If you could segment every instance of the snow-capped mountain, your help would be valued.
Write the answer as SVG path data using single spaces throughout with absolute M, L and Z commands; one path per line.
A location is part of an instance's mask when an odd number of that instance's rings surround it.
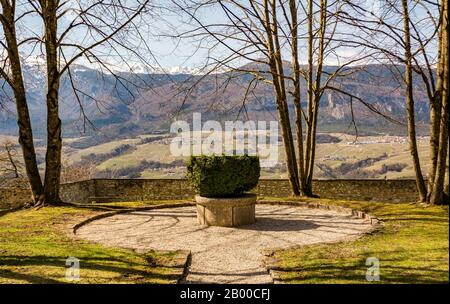
M 118 134 L 139 133 L 168 128 L 170 121 L 176 117 L 187 119 L 192 118 L 192 112 L 201 112 L 204 119 L 227 120 L 234 120 L 238 114 L 246 113 L 248 119 L 261 120 L 273 120 L 277 117 L 272 86 L 261 82 L 247 97 L 243 112 L 243 100 L 252 77 L 250 74 L 229 77 L 232 71 L 203 77 L 198 69 L 179 67 L 149 70 L 141 66 L 135 66 L 132 73 L 121 69 L 113 71 L 121 74 L 118 80 L 114 75 L 86 65 L 74 65 L 70 68 L 79 101 L 67 74 L 62 77 L 60 92 L 60 114 L 65 126 L 64 131 L 66 135 L 74 134 L 83 129 L 83 120 L 80 114 L 80 102 L 88 116 L 103 133 Z M 395 78 L 390 73 L 390 68 L 379 65 L 366 66 L 367 73 L 357 70 L 353 73 L 351 78 L 337 80 L 339 86 L 373 104 L 381 110 L 403 119 L 405 114 L 405 102 L 403 89 L 397 85 Z M 45 136 L 45 122 L 46 118 L 45 97 L 46 84 L 45 71 L 45 61 L 38 57 L 28 57 L 23 60 L 23 67 L 29 105 L 36 136 Z M 320 127 L 347 129 L 351 119 L 351 111 L 348 98 L 334 92 L 327 92 L 321 102 Z M 360 128 L 378 130 L 387 128 L 398 129 L 369 111 L 362 105 L 354 101 L 353 108 Z M 13 102 L 7 102 L 6 106 L 11 113 L 0 111 L 0 133 L 15 133 L 17 128 L 14 114 L 15 110 Z M 420 119 L 426 121 L 428 114 L 427 100 L 424 88 L 418 83 L 415 88 L 417 114 Z M 11 91 L 6 88 L 0 95 L 1 100 L 6 100 L 5 92 L 12 96 Z M 302 99 L 306 100 L 306 84 L 302 83 Z M 200 77 L 205 78 L 193 88 L 192 86 Z M 336 67 L 325 67 L 330 73 Z

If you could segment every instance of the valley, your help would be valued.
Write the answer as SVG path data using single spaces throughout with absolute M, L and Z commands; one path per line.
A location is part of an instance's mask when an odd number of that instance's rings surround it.
M 134 138 L 113 141 L 81 149 L 73 148 L 80 139 L 65 140 L 64 152 L 65 166 L 74 168 L 80 166 L 89 167 L 92 177 L 111 178 L 183 178 L 185 173 L 184 161 L 187 157 L 174 157 L 170 151 L 171 134 L 162 135 L 141 135 Z M 369 178 L 384 179 L 394 179 L 413 178 L 414 174 L 406 137 L 394 136 L 361 136 L 357 138 L 352 135 L 337 133 L 331 133 L 325 142 L 318 140 L 316 161 L 315 178 L 326 179 L 365 179 Z M 284 162 L 284 150 L 280 141 L 277 148 L 279 153 L 278 162 L 274 167 L 262 169 L 262 178 L 287 178 Z M 428 151 L 427 146 L 429 138 L 421 136 L 418 140 L 420 158 L 423 160 L 422 169 L 427 172 Z

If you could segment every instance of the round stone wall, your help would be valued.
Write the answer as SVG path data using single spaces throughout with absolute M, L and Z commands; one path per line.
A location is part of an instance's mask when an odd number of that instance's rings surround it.
M 210 226 L 233 227 L 256 223 L 255 212 L 256 194 L 246 194 L 239 197 L 233 198 L 208 198 L 200 196 L 195 196 L 197 211 L 197 216 L 198 222 L 202 225 Z

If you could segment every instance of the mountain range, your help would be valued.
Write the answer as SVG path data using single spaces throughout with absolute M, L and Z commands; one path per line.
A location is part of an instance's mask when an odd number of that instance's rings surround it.
M 139 73 L 121 72 L 114 74 L 102 72 L 92 67 L 78 65 L 71 68 L 72 81 L 67 74 L 62 77 L 60 92 L 60 113 L 63 123 L 63 136 L 100 135 L 116 137 L 124 137 L 147 133 L 164 132 L 168 130 L 171 122 L 175 119 L 191 120 L 193 112 L 200 112 L 204 121 L 212 119 L 220 121 L 231 120 L 274 120 L 277 116 L 273 90 L 271 85 L 262 81 L 256 82 L 250 73 L 226 72 L 211 74 L 201 74 L 196 70 L 173 68 L 166 72 Z M 331 84 L 360 98 L 380 111 L 405 123 L 405 103 L 404 90 L 398 81 L 405 69 L 400 66 L 378 65 L 347 67 L 343 72 L 348 76 L 336 78 Z M 353 132 L 352 112 L 359 132 L 378 134 L 385 133 L 400 135 L 406 133 L 406 126 L 392 123 L 371 111 L 357 100 L 335 91 L 326 91 L 320 101 L 319 132 Z M 37 61 L 28 61 L 23 64 L 28 99 L 35 136 L 44 138 L 46 117 L 45 102 L 45 90 L 46 84 L 43 64 Z M 0 94 L 0 98 L 8 110 L 0 111 L 0 134 L 15 134 L 17 130 L 14 105 L 12 101 L 6 102 L 12 91 L 7 86 Z M 425 130 L 429 113 L 425 88 L 418 80 L 414 85 L 414 94 L 420 130 Z M 301 82 L 302 105 L 306 106 L 306 82 Z M 241 68 L 247 70 L 264 71 L 263 67 L 251 64 Z M 324 69 L 327 74 L 333 73 L 338 67 L 327 65 Z M 83 119 L 80 109 L 81 104 L 88 120 Z M 290 72 L 289 63 L 286 63 L 286 74 Z M 290 101 L 290 114 L 295 115 Z M 77 93 L 73 90 L 72 80 Z

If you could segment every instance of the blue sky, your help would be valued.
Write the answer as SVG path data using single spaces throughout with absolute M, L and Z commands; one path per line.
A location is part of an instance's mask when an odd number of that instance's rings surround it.
M 195 24 L 190 24 L 186 16 L 182 17 L 174 12 L 173 6 L 171 9 L 165 9 L 159 12 L 155 18 L 146 16 L 145 22 L 151 27 L 143 26 L 140 33 L 150 47 L 152 54 L 146 53 L 146 50 L 142 49 L 141 53 L 147 58 L 151 64 L 155 66 L 159 65 L 166 69 L 177 66 L 189 67 L 191 68 L 203 65 L 206 61 L 207 53 L 206 49 L 198 49 L 198 44 L 196 41 L 187 39 L 180 40 L 167 37 L 168 35 L 172 35 L 176 32 L 182 32 Z M 43 27 L 40 18 L 35 16 L 30 16 L 25 19 L 19 32 L 40 34 Z M 200 14 L 201 19 L 206 23 L 218 22 L 224 19 L 224 14 L 220 8 L 209 8 Z M 85 35 L 82 31 L 74 32 L 68 37 L 68 41 L 72 42 L 80 40 Z M 357 50 L 350 48 L 340 48 L 338 52 L 343 57 L 352 55 Z M 365 5 L 376 10 L 380 0 L 365 1 Z M 70 15 L 65 19 L 62 20 L 59 26 L 62 31 L 71 19 Z M 108 49 L 100 47 L 96 49 L 99 54 L 109 53 Z M 138 60 L 130 55 L 127 62 L 135 62 L 136 65 Z M 31 46 L 24 46 L 21 50 L 25 53 L 29 52 Z M 168 0 L 159 0 L 160 4 L 166 4 L 171 2 Z M 327 64 L 335 64 L 337 61 L 330 58 Z M 214 56 L 219 57 L 221 49 L 219 48 Z M 134 39 L 133 43 L 143 45 Z M 301 54 L 306 54 L 305 49 L 301 50 Z M 89 64 L 85 61 L 81 61 L 80 64 Z M 305 56 L 301 57 L 304 64 Z

